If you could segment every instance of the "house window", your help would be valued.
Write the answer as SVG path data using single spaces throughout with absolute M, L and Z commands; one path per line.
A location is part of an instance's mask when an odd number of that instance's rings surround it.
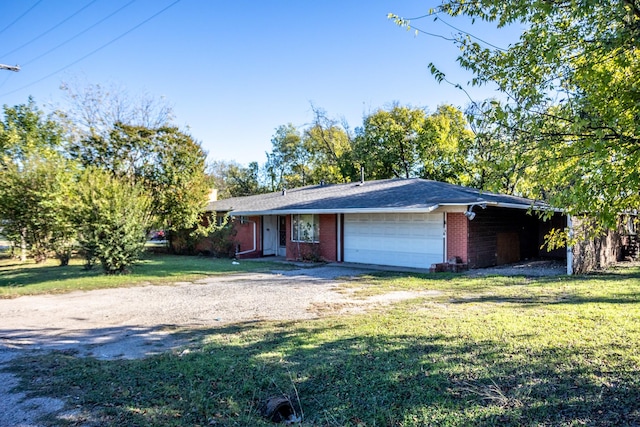
M 297 242 L 319 242 L 319 215 L 315 214 L 302 214 L 298 215 L 292 215 L 292 229 L 291 240 Z

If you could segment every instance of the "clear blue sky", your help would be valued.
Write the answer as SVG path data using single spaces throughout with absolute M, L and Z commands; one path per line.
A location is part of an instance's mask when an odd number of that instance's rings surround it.
M 409 18 L 426 14 L 439 1 L 397 0 L 254 1 L 177 0 L 0 0 L 0 63 L 23 67 L 19 73 L 0 70 L 0 105 L 25 104 L 31 94 L 39 106 L 59 104 L 62 99 L 61 82 L 77 80 L 89 83 L 122 86 L 132 95 L 145 93 L 165 98 L 174 109 L 176 126 L 185 127 L 209 154 L 209 160 L 234 160 L 244 164 L 254 160 L 263 163 L 276 127 L 289 123 L 302 127 L 312 120 L 311 103 L 336 118 L 344 117 L 353 129 L 361 125 L 363 115 L 394 102 L 433 110 L 443 102 L 463 107 L 468 103 L 467 95 L 447 84 L 437 84 L 426 67 L 434 61 L 454 83 L 465 83 L 470 77 L 460 72 L 455 61 L 458 50 L 451 42 L 399 28 L 386 15 L 391 12 Z M 514 32 L 500 33 L 488 27 L 443 17 L 446 22 L 503 47 Z M 412 22 L 420 29 L 448 37 L 457 31 L 443 23 L 430 18 Z M 472 97 L 480 99 L 495 95 L 490 89 L 472 89 Z

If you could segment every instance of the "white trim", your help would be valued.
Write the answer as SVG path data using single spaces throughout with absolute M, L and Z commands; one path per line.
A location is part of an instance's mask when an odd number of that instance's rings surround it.
M 443 262 L 447 262 L 448 260 L 447 256 L 448 248 L 448 236 L 447 232 L 448 222 L 448 212 L 443 212 Z
M 336 261 L 341 262 L 343 261 L 342 248 L 342 241 L 341 237 L 342 231 L 342 225 L 341 218 L 342 220 L 341 214 L 336 214 L 336 228 L 337 226 L 336 233 L 337 233 L 336 240 L 337 247 L 336 248 Z
M 249 216 L 272 215 L 314 214 L 325 214 L 368 213 L 430 213 L 438 209 L 439 205 L 434 205 L 424 208 L 399 208 L 395 207 L 391 208 L 353 208 L 331 209 L 287 209 L 277 210 L 255 211 L 240 211 L 236 212 L 232 211 L 228 212 L 229 215 L 234 216 Z
M 469 204 L 484 204 L 490 206 L 526 210 L 532 209 L 537 210 L 551 210 L 555 212 L 563 212 L 562 210 L 541 206 L 536 206 L 528 204 L 507 203 L 480 201 L 472 201 L 474 202 L 454 203 L 440 203 L 429 206 L 416 208 L 390 207 L 378 208 L 350 208 L 328 209 L 276 209 L 260 211 L 229 211 L 228 214 L 232 216 L 249 216 L 272 215 L 312 214 L 341 214 L 364 213 L 430 213 L 442 208 L 459 207 L 466 209 Z

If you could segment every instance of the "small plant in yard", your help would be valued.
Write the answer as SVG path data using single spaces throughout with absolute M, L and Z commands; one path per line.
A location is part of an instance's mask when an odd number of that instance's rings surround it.
M 283 395 L 304 409 L 303 426 L 432 426 L 511 426 L 640 425 L 640 357 L 640 271 L 635 269 L 594 276 L 544 279 L 387 274 L 363 278 L 358 286 L 387 290 L 439 290 L 435 294 L 361 314 L 300 322 L 260 322 L 226 326 L 198 331 L 200 342 L 187 350 L 136 360 L 98 360 L 61 352 L 33 355 L 14 361 L 9 369 L 21 378 L 21 388 L 31 396 L 50 396 L 67 400 L 78 414 L 106 426 L 127 425 L 170 425 L 273 426 L 261 412 L 266 398 Z M 51 419 L 52 424 L 65 425 L 66 421 Z

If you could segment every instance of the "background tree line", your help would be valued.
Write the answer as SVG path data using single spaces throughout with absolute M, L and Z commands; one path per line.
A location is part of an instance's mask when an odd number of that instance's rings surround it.
M 31 99 L 25 104 L 12 107 L 4 106 L 4 116 L 0 126 L 0 225 L 2 234 L 11 241 L 23 260 L 30 255 L 39 263 L 54 254 L 63 265 L 67 264 L 73 250 L 79 249 L 89 268 L 98 262 L 108 274 L 126 272 L 139 256 L 152 229 L 160 229 L 170 233 L 197 228 L 211 188 L 206 171 L 206 154 L 192 137 L 171 124 L 171 112 L 167 106 L 149 97 L 132 100 L 120 91 L 111 92 L 98 85 L 92 85 L 81 91 L 66 87 L 70 107 L 46 116 Z
M 255 161 L 245 167 L 234 162 L 217 161 L 211 165 L 210 172 L 221 198 L 249 195 L 321 183 L 344 183 L 360 180 L 363 167 L 367 179 L 408 178 L 417 177 L 512 194 L 526 194 L 527 186 L 519 184 L 525 179 L 520 172 L 517 145 L 509 135 L 478 125 L 467 118 L 479 114 L 472 106 L 465 112 L 451 105 L 441 105 L 431 114 L 424 108 L 399 105 L 395 103 L 386 108 L 380 108 L 363 117 L 363 123 L 353 131 L 346 122 L 330 118 L 324 110 L 313 107 L 314 116 L 311 124 L 300 129 L 290 124 L 278 126 L 271 140 L 272 150 L 266 153 L 266 162 L 261 166 Z

